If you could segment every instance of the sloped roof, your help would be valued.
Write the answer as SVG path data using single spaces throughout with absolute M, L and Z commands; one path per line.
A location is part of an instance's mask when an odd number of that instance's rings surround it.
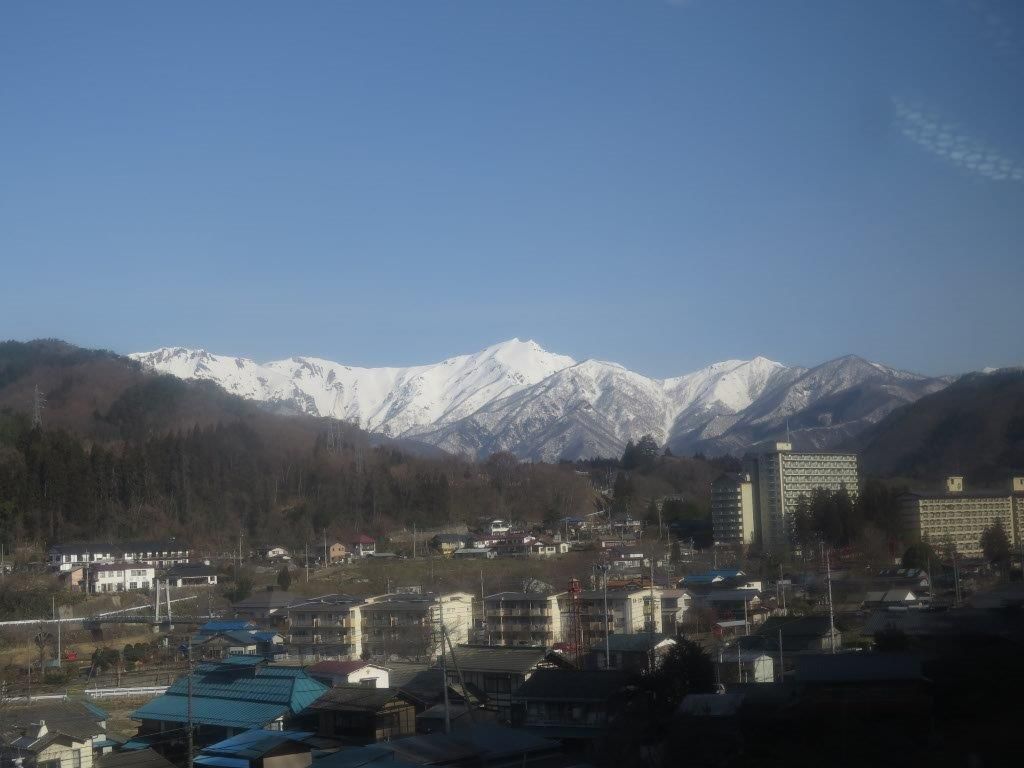
M 291 592 L 276 590 L 269 590 L 261 592 L 257 592 L 245 599 L 234 603 L 232 607 L 236 610 L 250 608 L 263 609 L 288 607 L 293 604 L 306 599 L 302 596 Z
M 542 647 L 516 647 L 459 645 L 456 649 L 454 660 L 462 671 L 527 674 L 545 659 L 546 649 Z M 452 654 L 448 651 L 446 657 L 450 665 L 452 664 Z
M 224 740 L 203 748 L 202 753 L 206 755 L 222 755 L 241 758 L 249 760 L 261 758 L 282 744 L 290 742 L 302 743 L 314 734 L 310 732 L 294 731 L 275 731 L 260 729 L 252 729 Z
M 202 625 L 197 630 L 199 634 L 215 634 L 220 632 L 235 631 L 241 631 L 250 629 L 254 629 L 256 625 L 247 620 L 239 619 L 232 619 L 230 620 L 217 620 L 209 621 Z
M 820 683 L 897 682 L 918 681 L 923 679 L 921 658 L 913 654 L 901 653 L 865 653 L 814 654 L 797 657 L 796 679 L 798 683 Z
M 393 688 L 372 688 L 356 684 L 342 684 L 329 689 L 310 705 L 309 709 L 315 711 L 377 711 L 395 699 L 408 700 L 400 690 Z
M 280 716 L 297 714 L 318 698 L 328 688 L 311 678 L 302 669 L 279 667 L 244 668 L 239 660 L 255 659 L 262 661 L 259 657 L 234 657 L 224 663 L 200 666 L 192 681 L 192 701 L 193 719 L 200 724 L 240 728 L 259 728 Z M 183 722 L 187 719 L 188 679 L 182 676 L 164 694 L 151 700 L 131 714 L 132 719 Z
M 6 708 L 0 721 L 0 738 L 12 739 L 20 736 L 23 728 L 43 720 L 47 723 L 48 730 L 62 732 L 73 738 L 81 740 L 105 733 L 104 721 L 108 718 L 107 713 L 99 707 L 88 702 L 78 701 L 53 701 L 51 702 L 38 702 L 25 706 L 11 706 Z
M 94 765 L 98 768 L 175 768 L 173 764 L 161 755 L 151 748 L 120 752 L 111 752 L 99 756 L 94 759 Z
M 369 667 L 376 669 L 383 669 L 383 668 L 361 660 L 345 661 L 328 661 L 317 662 L 306 669 L 309 674 L 315 676 L 332 675 L 346 676 L 358 670 Z
M 412 736 L 356 749 L 342 750 L 317 761 L 317 768 L 358 768 L 369 764 L 398 768 L 410 765 L 444 765 L 459 762 L 466 764 L 487 764 L 499 760 L 557 750 L 559 746 L 558 742 L 535 736 L 523 730 L 487 724 L 473 724 L 449 734 L 439 733 Z
M 605 701 L 628 686 L 633 681 L 633 676 L 623 672 L 607 670 L 582 671 L 559 669 L 538 669 L 512 696 L 516 699 L 539 699 L 559 701 Z
M 607 641 L 608 650 L 615 652 L 639 652 L 646 653 L 664 643 L 675 644 L 674 640 L 663 634 L 639 633 L 635 634 L 610 634 Z M 592 651 L 606 651 L 606 640 L 602 638 L 592 647 Z

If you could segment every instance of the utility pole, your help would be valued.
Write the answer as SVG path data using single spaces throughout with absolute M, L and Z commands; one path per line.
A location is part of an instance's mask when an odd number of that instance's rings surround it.
M 305 545 L 304 551 L 305 573 L 305 582 L 308 583 L 309 577 L 309 563 L 308 540 Z
M 192 681 L 193 674 L 191 634 L 188 639 L 187 652 L 187 663 L 188 667 L 187 680 L 187 757 L 186 768 L 193 768 L 194 758 L 193 707 L 193 692 Z
M 607 593 L 608 575 L 608 566 L 606 562 L 602 567 L 603 577 L 603 591 L 604 613 L 605 647 L 606 665 L 605 669 L 610 669 L 610 619 L 608 610 L 608 597 Z
M 447 667 L 444 638 L 445 632 L 443 610 L 443 602 L 440 596 L 438 596 L 438 608 L 441 639 L 441 666 L 443 677 L 444 725 L 444 732 L 448 735 L 451 731 L 450 706 L 449 701 L 448 686 Z
M 46 405 L 46 399 L 44 394 L 36 384 L 34 387 L 33 412 L 33 420 L 32 422 L 33 428 L 42 428 L 42 412 Z
M 649 588 L 650 604 L 649 635 L 648 665 L 648 671 L 653 673 L 655 660 L 654 641 L 655 623 L 656 619 L 655 608 L 654 581 L 654 557 L 650 557 L 650 590 Z
M 58 667 L 61 666 L 62 653 L 61 648 L 61 624 L 59 616 L 56 609 L 55 600 L 55 596 L 52 596 L 52 604 L 53 618 L 55 619 L 57 626 L 57 657 Z
M 835 629 L 831 577 L 829 551 L 825 548 L 825 557 L 828 592 L 828 601 L 830 624 L 830 639 L 831 653 L 835 654 L 836 650 L 835 645 Z
M 413 527 L 412 552 L 412 558 L 415 560 L 417 556 L 417 525 L 415 521 Z
M 955 586 L 955 606 L 959 607 L 961 600 L 961 594 L 958 563 L 957 556 L 957 551 L 954 545 L 953 550 L 953 562 Z
M 481 630 L 486 644 L 489 645 L 489 634 L 487 631 L 485 607 L 485 596 L 483 570 L 481 568 L 480 573 L 480 590 L 481 600 L 480 604 L 481 622 Z
M 779 664 L 779 682 L 784 682 L 784 668 L 783 645 L 783 636 L 781 627 L 778 631 Z
M 743 670 L 742 665 L 741 642 L 739 638 L 737 638 L 736 646 L 737 658 L 737 664 L 738 682 L 743 684 Z
M 327 539 L 327 530 L 328 529 L 324 528 L 324 567 L 326 568 L 329 564 L 328 546 Z

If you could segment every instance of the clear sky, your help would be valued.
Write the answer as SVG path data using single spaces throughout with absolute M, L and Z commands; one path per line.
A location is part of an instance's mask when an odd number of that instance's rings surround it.
M 931 374 L 1024 361 L 1024 2 L 990 0 L 803 2 L 707 0 L 439 0 L 138 2 L 6 0 L 0 11 L 0 338 L 49 337 L 127 352 L 181 344 L 266 360 L 303 353 L 361 365 L 428 363 L 518 335 L 567 355 L 613 360 L 650 375 L 677 375 L 713 361 L 761 354 L 791 364 L 813 364 L 849 352 Z

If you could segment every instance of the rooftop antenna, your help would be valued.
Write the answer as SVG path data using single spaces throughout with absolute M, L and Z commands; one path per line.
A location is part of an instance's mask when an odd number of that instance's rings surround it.
M 46 405 L 46 398 L 44 394 L 36 384 L 34 388 L 33 415 L 33 420 L 32 422 L 33 428 L 42 428 L 42 412 Z
M 787 417 L 786 424 L 786 442 L 791 444 L 791 437 L 789 420 Z

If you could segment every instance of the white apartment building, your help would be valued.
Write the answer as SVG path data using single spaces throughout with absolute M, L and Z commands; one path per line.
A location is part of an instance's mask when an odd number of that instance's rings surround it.
M 360 607 L 365 603 L 365 599 L 334 593 L 291 605 L 287 609 L 287 635 L 290 651 L 304 659 L 326 659 L 355 660 L 362 657 L 362 627 Z
M 717 545 L 746 547 L 754 543 L 756 534 L 756 514 L 754 494 L 754 486 L 750 473 L 724 473 L 713 481 L 711 487 L 711 507 L 714 543 Z
M 48 551 L 48 566 L 63 572 L 69 571 L 78 566 L 106 563 L 141 563 L 162 569 L 189 562 L 191 551 L 186 543 L 171 538 L 163 540 L 143 540 L 131 541 L 118 545 L 107 542 L 86 542 L 52 545 Z
M 149 589 L 155 580 L 155 569 L 149 565 L 137 563 L 101 563 L 90 567 L 88 573 L 89 585 L 88 590 L 93 593 L 122 592 L 132 590 L 142 590 Z
M 757 474 L 760 533 L 764 550 L 770 553 L 783 551 L 790 546 L 793 516 L 800 496 L 810 498 L 815 489 L 837 491 L 844 488 L 855 498 L 858 492 L 858 467 L 856 454 L 836 452 L 794 452 L 790 443 L 778 442 L 771 451 L 760 454 L 757 458 Z
M 511 646 L 539 646 L 550 647 L 563 639 L 561 610 L 559 599 L 564 595 L 511 592 L 501 592 L 484 598 L 484 619 L 487 642 L 492 645 Z
M 1001 522 L 1013 547 L 1020 547 L 1024 533 L 1024 477 L 1012 477 L 1009 489 L 1004 491 L 964 491 L 963 476 L 947 477 L 945 491 L 941 493 L 908 493 L 901 499 L 901 512 L 904 531 L 913 540 L 925 540 L 938 547 L 950 543 L 954 545 L 958 554 L 968 557 L 982 556 L 981 537 L 984 530 L 996 522 Z
M 450 642 L 455 645 L 468 643 L 473 622 L 473 595 L 462 592 L 443 594 L 389 594 L 368 598 L 360 608 L 363 636 L 363 652 L 375 658 L 388 658 L 392 656 L 434 660 L 441 652 L 444 639 L 440 630 L 442 617 Z
M 651 606 L 652 600 L 652 589 L 636 589 L 596 590 L 582 591 L 579 596 L 580 623 L 584 637 L 596 638 L 603 637 L 605 630 L 605 601 L 607 596 L 608 634 L 634 634 L 652 631 L 662 633 L 663 627 L 661 598 L 663 590 L 657 587 L 653 591 L 653 611 Z M 557 595 L 563 623 L 563 634 L 570 633 L 572 608 L 569 593 Z M 650 622 L 653 616 L 653 627 Z

